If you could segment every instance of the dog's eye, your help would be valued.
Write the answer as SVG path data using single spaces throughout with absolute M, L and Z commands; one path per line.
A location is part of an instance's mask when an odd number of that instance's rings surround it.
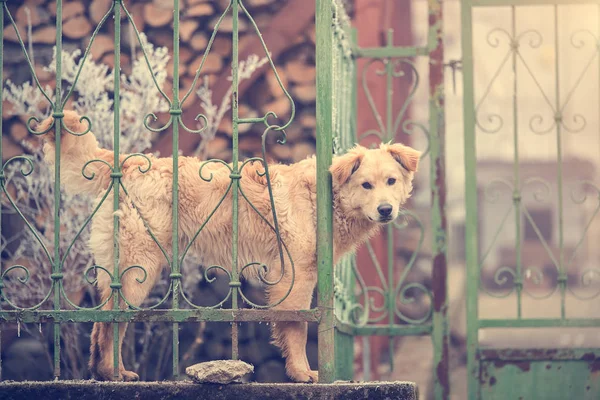
M 389 178 L 387 182 L 388 186 L 389 184 L 390 186 L 395 184 L 396 183 L 396 179 L 394 178 Z
M 368 182 L 364 182 L 362 185 L 363 188 L 368 190 L 372 189 L 372 185 Z

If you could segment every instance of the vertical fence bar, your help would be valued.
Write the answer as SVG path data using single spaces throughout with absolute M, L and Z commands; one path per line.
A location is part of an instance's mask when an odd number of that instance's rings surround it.
M 332 208 L 332 185 L 331 176 L 328 170 L 332 161 L 332 118 L 333 110 L 331 97 L 333 77 L 332 65 L 333 37 L 333 13 L 331 0 L 316 0 L 316 53 L 317 75 L 316 81 L 317 93 L 316 109 L 317 117 L 317 254 L 318 280 L 318 307 L 321 313 L 318 331 L 318 351 L 319 379 L 320 383 L 328 383 L 333 382 L 335 375 L 335 363 L 334 359 L 335 343 L 335 323 L 333 305 L 334 286 L 333 281 L 333 231 Z
M 351 105 L 349 118 L 351 129 L 351 136 L 348 136 L 348 146 L 352 146 L 358 138 L 357 125 L 358 105 L 358 65 L 357 58 L 354 53 L 354 49 L 356 49 L 358 45 L 358 33 L 356 28 L 350 28 L 350 34 L 351 40 L 350 45 L 353 50 L 352 59 L 350 60 L 351 76 Z
M 120 261 L 119 246 L 119 218 L 117 212 L 119 208 L 120 180 L 122 175 L 119 161 L 120 143 L 120 83 L 121 21 L 121 0 L 114 0 L 115 4 L 114 11 L 114 22 L 115 26 L 114 31 L 114 103 L 114 162 L 113 173 L 111 174 L 112 180 L 114 198 L 113 207 L 115 213 L 113 217 L 113 259 L 114 263 L 113 276 L 113 309 L 118 311 L 120 299 L 119 292 L 120 286 L 119 265 Z M 113 364 L 115 377 L 119 377 L 119 323 L 113 323 Z
M 6 0 L 0 0 L 0 86 L 0 99 L 3 99 L 4 83 L 3 67 L 4 57 L 3 58 L 4 52 L 4 9 Z M 2 145 L 3 137 L 3 101 L 0 101 L 0 162 L 3 162 L 3 149 Z M 3 323 L 0 321 L 0 381 L 2 381 L 2 331 Z M 0 311 L 2 311 L 3 289 L 4 284 L 2 277 L 2 264 L 0 261 Z M 0 237 L 2 237 L 2 207 L 0 207 Z M 0 170 L 0 180 L 4 181 L 4 172 Z
M 60 310 L 60 286 L 62 277 L 61 268 L 60 245 L 60 214 L 61 192 L 60 169 L 61 137 L 61 133 L 63 121 L 62 96 L 62 0 L 57 0 L 56 5 L 56 45 L 55 49 L 56 55 L 56 79 L 55 102 L 53 113 L 55 120 L 55 172 L 54 199 L 54 253 L 52 273 L 51 277 L 54 293 L 54 311 Z M 53 323 L 54 345 L 54 376 L 56 380 L 60 377 L 60 323 Z
M 172 250 L 171 273 L 170 277 L 172 284 L 173 295 L 172 302 L 172 309 L 175 310 L 179 309 L 179 295 L 181 275 L 180 269 L 179 250 L 179 222 L 178 218 L 179 204 L 179 184 L 178 180 L 179 174 L 178 168 L 179 146 L 179 117 L 182 113 L 180 105 L 179 94 L 179 65 L 180 61 L 179 57 L 180 37 L 179 39 L 180 0 L 174 0 L 173 46 L 173 98 L 171 110 L 170 109 L 171 118 L 174 119 L 172 126 L 173 132 L 173 152 L 172 156 L 173 166 L 172 199 Z M 179 323 L 174 322 L 172 326 L 172 348 L 173 376 L 177 377 L 179 374 Z
M 443 21 L 443 9 L 441 0 L 430 1 L 429 12 L 429 30 L 435 34 L 435 47 L 429 54 L 429 123 L 431 139 L 430 144 L 430 158 L 431 213 L 432 229 L 434 237 L 432 245 L 432 283 L 433 303 L 432 326 L 433 324 L 432 338 L 434 349 L 434 399 L 439 400 L 446 400 L 450 398 L 449 363 L 449 344 L 447 272 L 447 239 L 446 194 L 445 136 L 445 108 Z
M 341 55 L 344 74 L 339 83 L 342 89 L 341 100 L 344 104 L 341 111 L 340 120 L 341 126 L 336 136 L 339 140 L 339 146 L 341 151 L 347 150 L 356 142 L 356 136 L 357 79 L 356 72 L 356 60 L 352 53 L 348 54 L 344 46 L 338 43 L 339 50 Z M 335 351 L 336 380 L 352 380 L 354 376 L 354 350 L 355 336 L 336 330 Z M 340 291 L 338 295 L 342 297 L 343 322 L 352 322 L 353 315 L 346 310 L 356 303 L 354 291 L 355 287 L 355 277 L 352 273 L 356 267 L 356 258 L 354 254 L 346 257 L 342 263 L 338 263 L 336 273 L 339 277 Z M 354 49 L 356 45 L 357 35 L 356 29 L 344 25 L 345 31 L 345 38 L 349 39 L 349 49 Z
M 333 150 L 342 152 L 351 147 L 355 134 L 354 125 L 352 121 L 352 106 L 354 102 L 353 93 L 355 87 L 353 65 L 354 61 L 347 51 L 342 42 L 349 39 L 351 44 L 354 39 L 354 32 L 349 30 L 347 26 L 343 26 L 340 15 L 336 15 L 336 40 L 334 44 L 336 50 L 336 58 L 339 62 L 340 74 L 334 77 L 337 87 L 337 96 L 333 99 L 340 104 L 336 119 L 335 136 L 337 140 L 337 147 Z M 352 272 L 355 257 L 349 255 L 337 264 L 334 272 L 336 277 L 335 302 L 336 318 L 342 318 L 345 323 L 353 317 L 347 313 L 347 308 L 352 307 L 354 296 L 354 284 Z M 336 380 L 352 380 L 354 373 L 354 336 L 335 329 L 335 344 L 334 348 L 335 354 Z
M 239 180 L 241 176 L 239 172 L 238 133 L 239 114 L 238 103 L 239 97 L 238 92 L 239 76 L 238 78 L 239 36 L 238 28 L 239 16 L 239 7 L 238 0 L 233 0 L 232 9 L 233 22 L 232 43 L 232 85 L 233 89 L 232 96 L 233 147 L 232 166 L 233 171 L 231 175 L 233 182 L 232 192 L 233 198 L 233 203 L 232 207 L 233 213 L 233 229 L 232 252 L 233 256 L 232 265 L 232 276 L 230 284 L 232 288 L 232 310 L 238 309 L 238 290 L 240 286 L 239 282 L 238 261 L 238 222 Z M 232 360 L 238 360 L 238 326 L 236 321 L 232 321 Z
M 463 71 L 463 92 L 464 102 L 463 115 L 464 123 L 465 201 L 466 214 L 465 221 L 465 252 L 467 272 L 467 297 L 466 301 L 467 317 L 467 366 L 468 396 L 469 400 L 479 399 L 478 387 L 479 369 L 479 362 L 477 356 L 479 323 L 478 318 L 478 298 L 480 282 L 480 275 L 478 257 L 478 204 L 477 200 L 478 196 L 476 174 L 476 157 L 475 112 L 473 77 L 472 8 L 472 0 L 462 0 L 461 5 L 461 24 Z
M 395 268 L 394 245 L 394 229 L 392 224 L 388 224 L 386 228 L 387 254 L 387 265 L 388 269 L 387 273 L 388 285 L 388 289 L 386 298 L 388 318 L 388 324 L 391 332 L 395 322 L 395 310 L 396 302 L 395 297 L 394 272 Z M 394 140 L 393 121 L 393 98 L 394 93 L 393 88 L 394 84 L 393 79 L 394 67 L 392 57 L 385 58 L 386 64 L 386 132 L 386 141 Z M 395 341 L 394 336 L 390 334 L 388 337 L 389 343 L 388 349 L 390 370 L 394 371 L 394 345 Z M 386 47 L 393 47 L 394 35 L 393 29 L 387 29 Z
M 521 246 L 522 236 L 521 221 L 522 199 L 520 190 L 519 141 L 518 112 L 518 93 L 517 48 L 513 48 L 512 55 L 513 85 L 513 147 L 514 151 L 513 158 L 513 197 L 512 199 L 515 211 L 515 248 L 516 258 L 515 262 L 516 266 L 514 279 L 517 299 L 517 317 L 522 318 L 522 291 L 523 287 L 522 272 L 522 253 Z M 516 40 L 516 10 L 513 5 L 511 8 L 511 30 L 512 40 Z M 516 46 L 516 42 L 511 45 Z
M 554 39 L 555 63 L 555 72 L 556 76 L 555 81 L 555 99 L 556 115 L 554 116 L 556 127 L 557 159 L 557 181 L 558 203 L 558 211 L 559 259 L 559 264 L 558 283 L 560 287 L 561 319 L 566 319 L 566 301 L 567 273 L 565 269 L 564 254 L 564 216 L 563 193 L 563 174 L 562 163 L 563 159 L 562 144 L 562 132 L 561 125 L 562 119 L 560 101 L 560 75 L 559 52 L 559 41 L 558 32 L 559 28 L 558 21 L 558 6 L 554 4 L 554 23 L 555 35 Z

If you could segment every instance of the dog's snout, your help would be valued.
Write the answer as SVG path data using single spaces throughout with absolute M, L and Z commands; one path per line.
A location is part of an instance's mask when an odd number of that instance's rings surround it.
M 389 217 L 391 214 L 393 209 L 392 205 L 388 204 L 381 204 L 383 205 L 379 205 L 379 206 L 377 209 L 379 213 L 382 217 Z

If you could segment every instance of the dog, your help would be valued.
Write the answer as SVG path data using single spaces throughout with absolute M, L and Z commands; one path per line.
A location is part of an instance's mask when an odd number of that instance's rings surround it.
M 280 253 L 273 227 L 272 207 L 263 162 L 247 163 L 237 177 L 232 176 L 231 166 L 224 163 L 206 163 L 196 158 L 181 156 L 179 160 L 179 227 L 182 246 L 191 243 L 190 252 L 199 255 L 206 265 L 229 266 L 232 261 L 232 179 L 237 179 L 245 197 L 255 206 L 256 212 L 243 197 L 239 196 L 239 235 L 238 266 L 259 263 L 270 267 L 262 278 L 276 283 L 267 286 L 266 297 L 275 310 L 309 310 L 317 281 L 316 242 L 316 157 L 312 157 L 291 165 L 268 165 L 280 236 L 287 250 L 284 273 L 280 267 Z M 124 190 L 120 190 L 118 212 L 114 211 L 114 190 L 106 193 L 115 178 L 111 166 L 115 165 L 114 152 L 100 147 L 93 132 L 78 137 L 62 129 L 60 144 L 60 178 L 65 191 L 88 195 L 96 199 L 97 213 L 92 217 L 90 244 L 97 265 L 111 271 L 114 261 L 114 217 L 118 217 L 119 265 L 123 295 L 133 307 L 140 307 L 169 261 L 147 231 L 152 232 L 167 253 L 171 251 L 173 158 L 163 158 L 120 155 L 117 164 L 122 164 L 121 179 Z M 356 146 L 343 155 L 334 157 L 330 169 L 333 191 L 333 215 L 334 263 L 363 243 L 396 218 L 412 192 L 414 175 L 417 170 L 421 152 L 402 144 L 383 144 L 374 149 Z M 318 372 L 311 370 L 306 356 L 307 322 L 279 322 L 272 325 L 272 342 L 280 348 L 286 361 L 286 373 L 295 382 L 318 382 Z M 122 363 L 121 348 L 127 324 L 119 325 L 119 377 L 113 377 L 113 345 L 111 324 L 94 323 L 91 339 L 90 369 L 95 379 L 132 381 L 140 378 L 135 372 L 126 370 Z M 113 309 L 111 278 L 107 273 L 98 272 L 97 283 L 104 310 Z M 65 111 L 62 123 L 72 132 L 84 132 L 89 127 L 74 111 Z M 52 169 L 55 164 L 55 136 L 53 128 L 45 135 L 44 158 Z M 51 116 L 40 123 L 38 128 L 45 131 L 54 123 Z M 288 254 L 294 262 L 295 278 L 291 288 L 292 276 Z M 192 237 L 208 219 L 206 224 L 194 241 Z M 144 267 L 147 276 L 138 268 L 125 269 L 135 265 Z M 120 300 L 119 308 L 126 309 L 128 304 Z M 259 274 L 247 268 L 244 275 Z

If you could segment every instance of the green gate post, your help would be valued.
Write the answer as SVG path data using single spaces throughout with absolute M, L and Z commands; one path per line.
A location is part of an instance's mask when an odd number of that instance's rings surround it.
M 429 68 L 430 149 L 430 156 L 431 216 L 433 236 L 432 251 L 433 264 L 432 269 L 432 283 L 433 305 L 432 322 L 433 326 L 432 337 L 434 349 L 434 399 L 447 400 L 450 396 L 449 365 L 449 344 L 447 272 L 447 233 L 446 204 L 445 131 L 444 109 L 445 105 L 444 82 L 443 8 L 440 0 L 430 0 L 429 5 L 429 23 L 430 45 Z
M 467 292 L 466 308 L 467 314 L 467 375 L 469 400 L 478 399 L 478 384 L 479 362 L 477 358 L 478 328 L 478 291 L 479 287 L 478 246 L 477 228 L 478 224 L 476 166 L 475 119 L 473 115 L 475 110 L 473 83 L 469 77 L 473 77 L 472 25 L 471 0 L 464 0 L 461 4 L 461 21 L 463 72 L 463 108 L 464 130 L 465 200 L 466 215 L 465 224 L 465 252 L 467 272 L 467 278 L 466 282 Z
M 335 331 L 335 358 L 336 380 L 342 380 L 349 381 L 354 379 L 354 344 L 355 336 L 346 331 L 343 331 L 336 328 Z M 352 271 L 344 271 L 341 282 L 344 287 L 339 289 L 341 293 L 337 293 L 338 296 L 342 296 L 346 295 L 354 298 L 355 279 L 351 272 Z M 339 267 L 345 267 L 347 268 L 353 266 L 345 263 Z M 354 259 L 350 261 L 353 265 L 355 261 Z
M 357 138 L 356 126 L 357 106 L 357 85 L 358 81 L 356 59 L 353 51 L 348 58 L 339 37 L 337 42 L 339 57 L 344 74 L 340 77 L 336 77 L 336 81 L 342 89 L 342 95 L 338 93 L 341 109 L 338 113 L 339 127 L 334 136 L 339 139 L 339 144 L 342 150 L 346 150 L 354 144 Z M 336 326 L 335 348 L 336 380 L 352 380 L 354 376 L 354 346 L 355 336 L 346 330 L 339 330 Z M 339 303 L 340 309 L 336 311 L 336 322 L 339 317 L 337 313 L 345 312 L 344 317 L 352 318 L 352 315 L 348 315 L 346 308 L 357 301 L 354 292 L 356 284 L 352 269 L 356 268 L 356 256 L 350 256 L 347 261 L 343 261 L 336 265 L 336 276 L 339 276 L 341 285 L 337 294 L 341 299 Z M 336 30 L 343 31 L 345 36 L 350 38 L 350 45 L 352 49 L 357 47 L 357 30 L 349 26 L 342 25 L 340 15 L 336 15 L 337 25 Z
M 331 94 L 333 81 L 332 58 L 333 45 L 332 40 L 333 28 L 332 0 L 316 0 L 316 53 L 317 75 L 316 79 L 317 97 L 316 105 L 317 127 L 317 238 L 318 294 L 318 308 L 321 314 L 319 323 L 318 346 L 319 383 L 332 383 L 335 378 L 335 362 L 334 358 L 335 338 L 334 296 L 333 263 L 332 179 L 328 170 L 332 161 L 333 146 L 332 139 L 332 115 L 333 111 Z

